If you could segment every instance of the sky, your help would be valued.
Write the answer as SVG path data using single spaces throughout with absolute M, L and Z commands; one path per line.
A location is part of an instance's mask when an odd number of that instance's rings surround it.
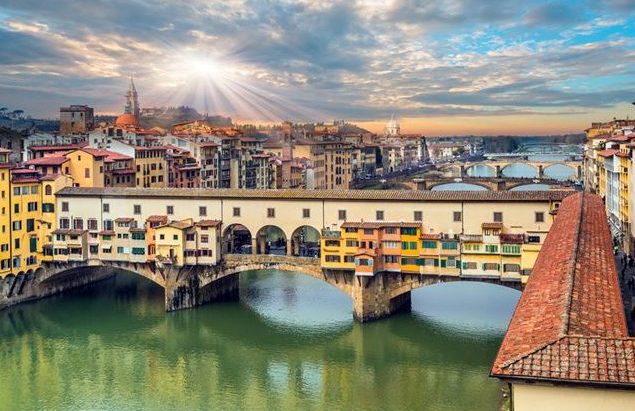
M 55 118 L 61 105 L 90 104 L 98 113 L 121 114 L 130 75 L 134 76 L 142 107 L 189 105 L 204 113 L 225 115 L 242 122 L 313 121 L 348 120 L 379 132 L 392 114 L 401 120 L 402 131 L 430 135 L 475 134 L 547 134 L 580 132 L 592 122 L 635 115 L 635 10 L 635 0 L 571 1 L 447 0 L 285 1 L 263 0 L 186 1 L 148 0 L 0 0 L 0 106 L 23 109 L 33 116 Z

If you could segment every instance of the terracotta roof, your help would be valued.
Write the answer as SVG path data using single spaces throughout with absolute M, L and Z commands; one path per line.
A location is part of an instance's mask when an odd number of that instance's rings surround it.
M 482 229 L 501 229 L 503 228 L 503 224 L 500 222 L 483 222 L 481 225 Z
M 144 228 L 138 228 L 134 227 L 129 229 L 130 232 L 144 232 L 147 230 Z
M 98 233 L 100 235 L 113 235 L 116 233 L 112 230 L 103 230 Z
M 440 240 L 442 236 L 440 234 L 424 233 L 426 234 L 421 234 L 420 238 L 426 240 Z
M 133 158 L 129 156 L 116 152 L 108 150 L 102 149 L 90 148 L 86 147 L 81 150 L 84 151 L 95 156 L 100 157 L 106 157 L 107 162 L 119 161 L 132 160 Z
M 70 144 L 50 145 L 32 145 L 27 148 L 31 151 L 67 151 L 69 150 L 80 149 L 88 144 L 87 142 L 85 143 Z
M 207 219 L 209 220 L 202 220 L 196 223 L 195 224 L 195 225 L 199 226 L 214 227 L 219 226 L 223 223 L 219 220 L 211 220 Z
M 635 339 L 629 338 L 612 249 L 611 237 L 601 198 L 590 194 L 578 193 L 565 199 L 549 232 L 513 316 L 491 371 L 492 376 L 511 379 L 556 381 L 562 383 L 619 385 L 635 386 Z
M 342 228 L 352 227 L 363 228 L 374 228 L 397 227 L 421 227 L 421 223 L 396 222 L 345 222 L 341 224 Z
M 522 234 L 500 234 L 500 241 L 501 243 L 512 244 L 520 244 L 524 243 L 524 235 Z
M 613 149 L 606 149 L 597 152 L 597 155 L 603 157 L 609 157 L 619 152 L 619 150 Z
M 168 219 L 169 218 L 165 215 L 150 215 L 146 220 L 146 221 L 151 222 L 155 222 L 166 223 Z
M 113 221 L 118 222 L 129 222 L 134 220 L 134 218 L 126 217 L 119 217 L 121 218 L 117 218 Z
M 68 161 L 68 158 L 63 156 L 49 155 L 43 157 L 32 159 L 25 162 L 24 165 L 28 166 L 33 165 L 44 165 L 48 166 L 51 165 L 58 166 Z
M 322 190 L 280 189 L 270 190 L 248 189 L 160 188 L 91 187 L 67 187 L 60 190 L 56 195 L 85 197 L 98 196 L 152 197 L 167 198 L 175 197 L 186 198 L 230 198 L 253 199 L 298 199 L 379 201 L 383 202 L 395 200 L 404 201 L 454 201 L 529 202 L 560 201 L 575 192 L 568 190 L 531 191 L 429 191 L 407 190 Z

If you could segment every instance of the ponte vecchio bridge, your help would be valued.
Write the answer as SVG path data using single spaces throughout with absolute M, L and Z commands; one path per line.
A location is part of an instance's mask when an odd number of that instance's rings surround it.
M 456 174 L 461 177 L 468 177 L 472 168 L 480 166 L 487 167 L 491 169 L 494 177 L 498 178 L 505 177 L 504 170 L 508 167 L 512 165 L 522 164 L 533 168 L 536 173 L 536 178 L 541 179 L 545 178 L 545 171 L 554 166 L 563 166 L 571 169 L 571 174 L 579 180 L 582 178 L 582 162 L 577 160 L 555 161 L 535 161 L 518 158 L 520 159 L 472 162 L 456 163 L 453 166 L 457 172 Z
M 563 191 L 527 192 L 455 192 L 354 190 L 350 191 L 272 190 L 138 189 L 134 188 L 66 188 L 57 193 L 58 229 L 53 232 L 53 245 L 41 268 L 34 272 L 5 278 L 0 285 L 0 307 L 47 295 L 102 278 L 116 269 L 134 272 L 165 288 L 166 310 L 173 310 L 192 307 L 221 298 L 235 297 L 238 289 L 237 274 L 248 270 L 271 269 L 303 273 L 322 280 L 351 296 L 355 319 L 366 321 L 382 317 L 409 306 L 411 289 L 437 283 L 453 281 L 484 281 L 516 288 L 522 287 L 518 270 L 508 273 L 501 270 L 506 258 L 515 258 L 515 267 L 533 262 L 522 262 L 524 258 L 534 259 L 551 225 L 555 211 L 562 200 L 572 193 Z M 428 235 L 451 239 L 466 238 L 470 241 L 500 241 L 490 234 L 483 235 L 484 221 L 517 239 L 531 236 L 533 243 L 527 244 L 528 254 L 516 250 L 509 257 L 499 250 L 495 271 L 490 264 L 484 272 L 471 267 L 441 271 L 433 266 L 422 266 L 419 272 L 379 272 L 372 275 L 357 275 L 354 269 L 323 269 L 316 248 L 322 230 L 337 231 L 342 223 L 351 221 L 364 222 L 418 222 Z M 164 240 L 172 249 L 184 244 L 184 256 L 163 255 L 151 242 L 159 239 L 147 223 L 159 219 L 167 230 Z M 492 256 L 485 250 L 474 257 L 479 261 Z M 187 225 L 183 221 L 194 216 L 200 220 Z M 204 248 L 211 243 L 205 254 L 196 251 Z

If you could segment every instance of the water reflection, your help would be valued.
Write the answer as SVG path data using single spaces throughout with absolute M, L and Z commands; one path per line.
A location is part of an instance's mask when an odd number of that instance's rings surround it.
M 466 170 L 467 175 L 471 177 L 496 177 L 496 168 L 486 165 L 478 164 L 471 167 Z
M 502 169 L 501 174 L 505 177 L 528 178 L 533 178 L 537 177 L 537 171 L 534 167 L 527 164 L 519 163 L 512 163 Z
M 575 178 L 577 171 L 570 167 L 562 164 L 555 164 L 544 168 L 543 173 L 545 177 L 552 178 L 559 180 L 569 180 Z
M 312 277 L 268 271 L 241 277 L 241 303 L 218 303 L 175 313 L 164 314 L 162 289 L 126 275 L 59 297 L 17 307 L 0 313 L 0 365 L 0 404 L 8 409 L 41 410 L 115 409 L 119 410 L 290 409 L 413 409 L 442 410 L 453 409 L 492 410 L 498 405 L 500 385 L 486 375 L 518 296 L 516 292 L 499 287 L 468 283 L 433 286 L 413 292 L 413 312 L 362 326 L 351 320 L 351 301 L 339 291 Z

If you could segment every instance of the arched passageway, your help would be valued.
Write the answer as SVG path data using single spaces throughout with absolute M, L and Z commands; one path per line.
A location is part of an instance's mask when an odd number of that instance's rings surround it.
M 318 230 L 310 226 L 304 225 L 297 228 L 293 233 L 291 239 L 291 253 L 293 256 L 308 257 L 314 257 L 316 258 L 320 256 L 320 234 Z
M 252 254 L 252 236 L 250 231 L 244 226 L 240 224 L 232 224 L 225 229 L 223 235 L 223 254 Z
M 256 237 L 256 253 L 258 254 L 287 255 L 287 239 L 285 233 L 280 227 L 272 225 L 267 225 L 258 230 Z

